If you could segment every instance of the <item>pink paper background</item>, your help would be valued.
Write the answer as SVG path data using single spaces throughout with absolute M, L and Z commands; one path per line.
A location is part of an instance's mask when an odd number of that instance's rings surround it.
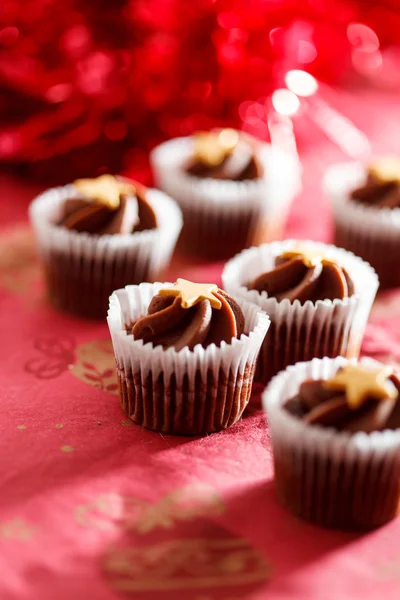
M 400 519 L 366 536 L 323 530 L 298 521 L 279 506 L 274 495 L 270 445 L 257 389 L 244 419 L 228 431 L 199 439 L 176 438 L 145 431 L 127 421 L 119 407 L 112 353 L 106 323 L 91 323 L 58 313 L 44 302 L 41 280 L 26 219 L 26 206 L 36 189 L 2 175 L 1 184 L 0 279 L 0 405 L 3 413 L 0 422 L 0 600 L 66 600 L 86 598 L 113 600 L 128 592 L 133 599 L 168 600 L 178 597 L 188 600 L 333 599 L 397 600 L 400 596 Z M 320 176 L 327 165 L 344 156 L 315 131 L 312 143 L 304 147 L 304 190 L 293 209 L 287 229 L 288 236 L 329 240 L 330 218 L 327 202 L 320 190 Z M 400 362 L 400 295 L 396 292 L 379 296 L 374 307 L 363 351 L 384 361 Z M 394 99 L 369 94 L 362 103 L 376 118 L 359 123 L 359 101 L 351 97 L 343 99 L 347 114 L 366 129 L 380 150 L 391 151 L 399 132 L 399 112 Z M 171 277 L 180 276 L 218 281 L 221 265 L 172 270 Z M 298 128 L 306 128 L 304 119 Z

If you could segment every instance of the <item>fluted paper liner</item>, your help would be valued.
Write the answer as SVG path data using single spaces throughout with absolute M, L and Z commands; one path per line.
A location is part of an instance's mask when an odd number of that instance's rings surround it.
M 292 512 L 302 518 L 324 526 L 346 529 L 367 529 L 379 526 L 397 516 L 400 497 L 400 429 L 351 434 L 316 425 L 308 425 L 282 408 L 285 402 L 296 395 L 302 382 L 308 379 L 329 379 L 344 365 L 357 362 L 340 357 L 335 359 L 316 359 L 289 367 L 272 380 L 263 395 L 263 405 L 267 414 L 274 458 L 276 490 L 281 501 Z M 371 359 L 361 359 L 360 363 L 372 369 L 380 365 Z
M 222 256 L 229 257 L 235 252 L 252 243 L 253 239 L 259 232 L 260 225 L 266 222 L 271 235 L 277 235 L 285 220 L 291 201 L 300 188 L 301 183 L 300 168 L 294 158 L 279 148 L 263 143 L 256 146 L 257 159 L 263 167 L 264 176 L 256 179 L 236 182 L 194 177 L 185 172 L 185 164 L 193 154 L 194 137 L 183 137 L 168 141 L 155 148 L 151 154 L 151 161 L 157 185 L 180 204 L 184 215 L 184 227 L 183 232 L 186 248 L 195 252 L 205 253 L 216 257 Z
M 398 260 L 400 252 L 400 209 L 379 208 L 371 206 L 366 206 L 350 199 L 351 192 L 365 183 L 367 174 L 366 167 L 360 163 L 355 162 L 335 165 L 328 169 L 324 179 L 324 188 L 331 201 L 335 224 L 335 243 L 340 246 L 353 252 L 368 261 L 374 268 L 379 276 L 381 287 L 396 287 L 400 285 L 400 272 Z
M 49 297 L 53 304 L 65 310 L 90 317 L 105 317 L 108 309 L 108 299 L 112 291 L 127 284 L 156 279 L 169 262 L 182 226 L 182 218 L 180 210 L 176 203 L 161 192 L 150 188 L 146 192 L 146 199 L 156 215 L 157 227 L 132 234 L 120 234 L 99 236 L 69 230 L 55 225 L 63 217 L 63 206 L 65 199 L 79 196 L 78 191 L 73 184 L 48 190 L 33 201 L 30 207 L 30 216 L 44 264 Z
M 271 327 L 261 350 L 255 380 L 265 382 L 288 365 L 316 357 L 344 355 L 348 358 L 358 357 L 363 336 L 370 311 L 379 284 L 377 276 L 369 264 L 347 251 L 317 242 L 288 240 L 283 242 L 276 242 L 245 250 L 227 263 L 222 274 L 223 285 L 227 292 L 236 298 L 241 298 L 256 305 L 267 313 L 271 320 Z M 268 297 L 267 293 L 247 289 L 246 284 L 254 280 L 257 276 L 274 268 L 276 257 L 299 244 L 317 250 L 322 250 L 324 255 L 334 260 L 346 269 L 354 284 L 355 292 L 353 296 L 345 299 L 309 301 L 302 304 L 297 300 L 291 302 L 287 299 L 280 301 L 273 297 Z
M 133 338 L 132 334 L 127 332 L 135 321 L 146 314 L 151 300 L 160 289 L 171 285 L 167 283 L 144 284 L 129 286 L 112 293 L 108 315 L 108 322 L 115 354 L 120 385 L 121 405 L 127 416 L 140 425 L 164 433 L 194 435 L 200 435 L 224 429 L 235 423 L 241 416 L 250 398 L 255 365 L 260 347 L 269 326 L 269 318 L 254 306 L 242 301 L 240 302 L 245 318 L 245 333 L 238 339 L 234 337 L 230 343 L 222 342 L 218 348 L 214 343 L 205 348 L 198 344 L 193 350 L 185 348 L 178 352 L 173 348 L 165 349 Z

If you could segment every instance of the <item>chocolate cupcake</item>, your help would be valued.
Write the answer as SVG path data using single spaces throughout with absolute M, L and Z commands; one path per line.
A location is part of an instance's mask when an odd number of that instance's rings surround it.
M 107 315 L 108 299 L 112 291 L 127 284 L 154 280 L 163 270 L 169 261 L 182 225 L 181 212 L 174 202 L 159 191 L 147 189 L 139 184 L 107 175 L 94 179 L 82 179 L 64 187 L 49 190 L 34 200 L 30 207 L 30 217 L 37 239 L 44 266 L 49 300 L 57 308 L 86 317 L 103 318 Z
M 209 259 L 220 259 L 227 258 L 258 241 L 280 237 L 290 203 L 300 186 L 300 168 L 293 158 L 282 151 L 236 130 L 222 129 L 171 140 L 155 148 L 150 156 L 157 185 L 177 201 L 183 211 L 184 225 L 179 243 L 183 252 Z
M 264 383 L 288 365 L 318 357 L 334 357 L 340 355 L 350 358 L 358 356 L 368 317 L 378 286 L 378 278 L 370 265 L 350 253 L 335 247 L 313 242 L 288 241 L 267 244 L 244 251 L 226 264 L 222 277 L 224 287 L 232 296 L 252 302 L 267 313 L 271 320 L 271 327 L 261 349 L 255 379 Z
M 400 497 L 400 377 L 393 369 L 369 359 L 362 359 L 359 363 L 341 358 L 332 359 L 324 358 L 292 366 L 274 378 L 264 393 L 263 400 L 268 419 L 274 458 L 276 491 L 283 504 L 297 516 L 323 526 L 345 529 L 370 529 L 388 522 L 398 514 Z
M 390 288 L 400 286 L 400 263 L 398 259 L 400 252 L 400 159 L 392 157 L 377 159 L 367 167 L 357 163 L 333 166 L 328 172 L 325 179 L 325 188 L 331 199 L 335 224 L 334 235 L 335 243 L 359 255 L 371 264 L 379 276 L 381 288 Z
M 235 300 L 212 284 L 195 284 L 179 278 L 175 284 L 142 284 L 118 290 L 111 296 L 108 322 L 115 352 L 120 389 L 121 405 L 126 415 L 136 423 L 150 429 L 169 434 L 202 435 L 224 429 L 234 424 L 241 416 L 250 398 L 256 360 L 270 320 L 254 306 Z

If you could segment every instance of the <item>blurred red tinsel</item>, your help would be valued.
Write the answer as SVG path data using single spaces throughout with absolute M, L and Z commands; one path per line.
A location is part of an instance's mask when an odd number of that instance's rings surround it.
M 354 20 L 372 21 L 382 39 L 391 42 L 399 29 L 399 18 L 385 19 L 382 12 L 390 9 L 367 2 L 337 2 L 333 0 L 112 0 L 63 0 L 3 0 L 0 9 L 0 161 L 32 175 L 66 181 L 77 175 L 90 175 L 105 171 L 124 171 L 134 162 L 137 173 L 146 163 L 147 150 L 161 139 L 220 124 L 243 126 L 251 101 L 267 99 L 274 88 L 281 85 L 286 70 L 296 68 L 305 69 L 321 79 L 338 82 L 351 62 L 347 26 Z

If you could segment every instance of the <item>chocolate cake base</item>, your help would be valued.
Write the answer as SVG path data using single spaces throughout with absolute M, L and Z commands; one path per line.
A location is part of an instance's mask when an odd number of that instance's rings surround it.
M 290 325 L 283 323 L 278 327 L 272 320 L 267 334 L 262 344 L 256 368 L 255 381 L 263 383 L 267 383 L 272 377 L 285 368 L 298 362 L 307 361 L 317 358 L 343 356 L 347 358 L 357 358 L 359 354 L 360 344 L 350 346 L 346 329 L 338 327 L 335 323 L 335 313 L 333 308 L 333 317 L 322 327 L 314 325 L 297 327 L 295 323 Z
M 389 469 L 386 456 L 380 465 L 376 459 L 373 465 L 354 454 L 352 458 L 340 456 L 333 458 L 316 451 L 303 453 L 291 445 L 280 444 L 274 451 L 275 483 L 278 497 L 284 506 L 298 517 L 318 525 L 347 530 L 360 530 L 373 529 L 393 519 L 399 513 L 400 487 L 400 461 L 396 458 Z
M 240 214 L 234 214 L 227 216 L 225 212 L 219 214 L 210 214 L 209 218 L 204 217 L 204 213 L 199 214 L 195 207 L 192 209 L 181 205 L 184 223 L 178 243 L 178 249 L 179 253 L 203 258 L 209 260 L 224 260 L 230 258 L 244 249 L 263 242 L 279 239 L 282 234 L 282 220 L 277 219 L 269 223 L 265 222 L 261 211 L 244 211 Z
M 354 230 L 350 230 L 346 227 L 336 223 L 334 235 L 334 244 L 352 252 L 366 261 L 375 269 L 380 281 L 380 289 L 388 289 L 400 286 L 400 239 L 396 239 L 384 237 L 371 239 L 362 233 Z
M 44 264 L 47 293 L 50 303 L 57 308 L 86 318 L 104 319 L 107 314 L 110 294 L 114 291 L 130 284 L 138 284 L 144 281 L 149 281 L 149 262 L 119 259 L 112 262 L 99 259 L 86 259 L 77 260 L 61 252 L 52 252 Z
M 190 435 L 203 435 L 226 429 L 239 420 L 250 398 L 255 366 L 248 364 L 242 376 L 230 372 L 228 377 L 221 369 L 217 374 L 209 370 L 205 381 L 199 370 L 196 374 L 194 383 L 189 390 L 188 378 L 185 376 L 183 388 L 178 387 L 174 374 L 165 379 L 162 372 L 154 379 L 151 370 L 144 378 L 141 373 L 126 373 L 118 368 L 118 374 L 121 406 L 127 416 L 137 424 L 149 429 L 167 434 Z

